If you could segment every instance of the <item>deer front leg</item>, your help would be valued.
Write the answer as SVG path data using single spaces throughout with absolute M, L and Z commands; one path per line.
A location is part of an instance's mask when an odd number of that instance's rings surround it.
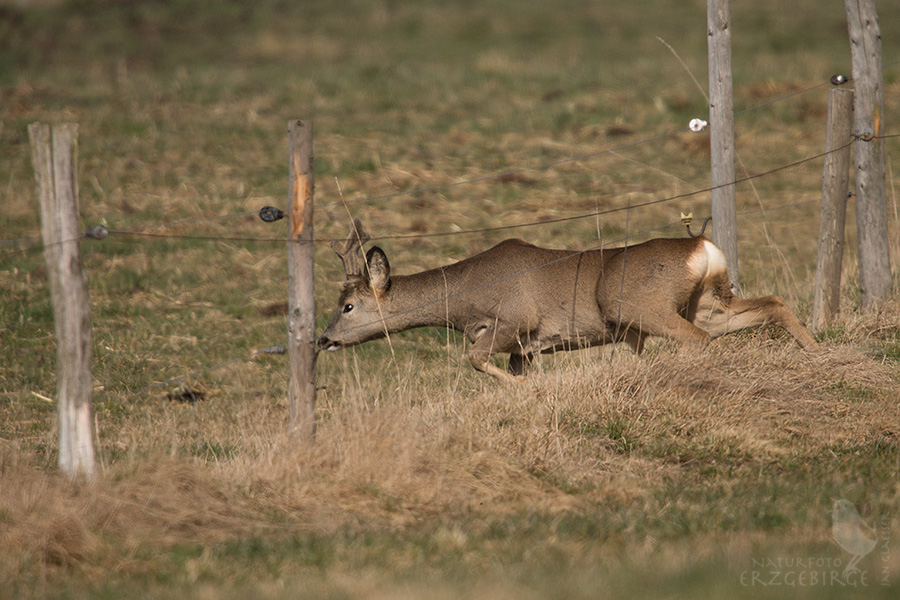
M 523 353 L 511 352 L 507 372 L 516 376 L 521 376 L 525 374 L 532 364 L 533 358 L 533 353 Z
M 640 331 L 629 328 L 624 335 L 624 339 L 632 349 L 636 355 L 641 355 L 644 347 L 644 342 L 647 336 L 647 335 Z
M 521 379 L 507 372 L 490 362 L 491 357 L 495 354 L 508 351 L 511 346 L 516 343 L 515 333 L 508 328 L 498 324 L 492 327 L 483 327 L 475 334 L 472 346 L 468 354 L 468 359 L 475 369 L 508 383 L 520 383 Z

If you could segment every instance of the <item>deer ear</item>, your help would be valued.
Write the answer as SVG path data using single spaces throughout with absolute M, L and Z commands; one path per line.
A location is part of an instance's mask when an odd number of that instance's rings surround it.
M 374 246 L 366 253 L 366 265 L 367 281 L 372 289 L 379 294 L 386 292 L 389 286 L 390 278 L 390 267 L 388 259 L 384 252 L 378 246 Z

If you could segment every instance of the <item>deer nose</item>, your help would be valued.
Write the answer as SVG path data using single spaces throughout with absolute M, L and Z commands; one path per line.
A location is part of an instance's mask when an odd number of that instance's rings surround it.
M 338 345 L 333 342 L 327 336 L 323 334 L 317 340 L 317 347 L 322 350 L 333 351 L 338 350 Z

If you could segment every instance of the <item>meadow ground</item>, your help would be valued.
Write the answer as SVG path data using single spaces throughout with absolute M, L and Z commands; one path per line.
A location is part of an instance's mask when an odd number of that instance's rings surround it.
M 439 330 L 414 331 L 319 359 L 319 426 L 316 444 L 297 447 L 286 439 L 286 359 L 266 354 L 167 385 L 156 385 L 284 342 L 287 275 L 283 226 L 241 214 L 287 203 L 287 120 L 312 119 L 315 128 L 316 234 L 321 240 L 346 236 L 350 215 L 359 216 L 402 274 L 456 260 L 512 235 L 552 247 L 586 248 L 623 239 L 682 234 L 679 212 L 707 215 L 708 136 L 687 132 L 687 121 L 707 113 L 705 2 L 670 3 L 547 2 L 193 2 L 0 2 L 0 598 L 181 597 L 344 598 L 895 597 L 900 581 L 900 313 L 896 300 L 877 312 L 860 312 L 851 200 L 841 316 L 819 336 L 824 352 L 808 356 L 780 331 L 764 330 L 722 338 L 701 353 L 654 341 L 642 358 L 613 347 L 542 358 L 528 382 L 513 390 L 471 370 L 461 337 Z M 828 77 L 850 69 L 843 3 L 765 1 L 732 6 L 738 163 L 738 193 L 741 279 L 745 295 L 780 293 L 803 320 L 810 315 L 822 166 L 824 142 Z M 53 322 L 40 243 L 27 125 L 34 122 L 78 122 L 81 211 L 86 227 L 99 223 L 125 232 L 82 244 L 92 300 L 98 479 L 74 485 L 57 474 Z M 881 3 L 887 133 L 900 110 L 900 6 Z M 338 294 L 341 264 L 324 242 L 316 254 L 317 321 L 324 326 Z M 889 138 L 887 148 L 892 265 L 900 260 L 894 169 L 900 143 Z M 853 557 L 834 524 L 865 523 L 853 540 L 877 540 L 853 572 L 843 572 Z M 850 521 L 834 512 L 839 499 L 851 501 L 863 520 Z M 136 230 L 153 224 L 188 220 L 189 224 Z

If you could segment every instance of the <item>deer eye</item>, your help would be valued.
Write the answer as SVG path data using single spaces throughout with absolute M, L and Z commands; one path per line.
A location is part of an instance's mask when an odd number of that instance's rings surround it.
M 343 313 L 348 313 L 353 310 L 354 306 L 353 304 L 347 303 L 349 304 L 345 304 L 342 310 Z

